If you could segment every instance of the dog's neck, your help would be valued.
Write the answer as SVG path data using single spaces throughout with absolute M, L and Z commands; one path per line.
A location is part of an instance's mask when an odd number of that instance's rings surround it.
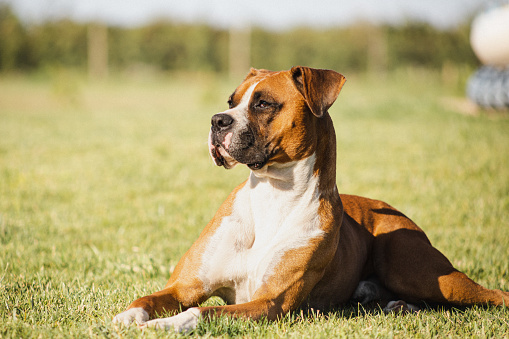
M 278 190 L 288 191 L 292 190 L 298 193 L 309 189 L 309 185 L 317 179 L 312 180 L 315 175 L 313 170 L 316 160 L 316 155 L 313 154 L 305 159 L 286 163 L 278 163 L 270 164 L 259 170 L 251 171 L 249 180 L 249 184 L 254 187 L 260 184 L 267 184 Z
M 257 171 L 252 172 L 246 185 L 249 189 L 248 198 L 253 224 L 253 230 L 259 239 L 265 238 L 269 239 L 282 229 L 290 230 L 297 225 L 316 225 L 316 211 L 319 205 L 320 196 L 319 187 L 319 179 L 314 173 L 313 169 L 317 155 L 313 154 L 307 158 L 284 164 L 274 164 Z

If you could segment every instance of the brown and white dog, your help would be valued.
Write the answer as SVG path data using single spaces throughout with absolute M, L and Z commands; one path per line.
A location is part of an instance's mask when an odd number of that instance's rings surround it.
M 333 71 L 296 67 L 288 71 L 274 72 L 253 69 L 230 97 L 228 110 L 213 116 L 209 140 L 210 154 L 217 165 L 231 168 L 240 163 L 252 169 L 249 178 L 232 192 L 203 231 L 198 239 L 181 259 L 163 290 L 136 300 L 123 312 L 114 317 L 114 322 L 186 331 L 195 328 L 200 319 L 223 314 L 238 317 L 275 319 L 302 306 L 322 309 L 336 306 L 352 300 L 367 303 L 374 300 L 389 301 L 385 310 L 415 310 L 415 306 L 405 302 L 433 302 L 457 305 L 489 304 L 494 305 L 509 305 L 509 293 L 482 287 L 454 268 L 447 258 L 431 245 L 423 231 L 407 217 L 386 203 L 361 197 L 339 194 L 336 184 L 336 142 L 334 128 L 327 110 L 335 101 L 345 81 L 342 75 Z M 227 302 L 227 306 L 197 307 L 211 296 L 219 296 Z M 177 312 L 186 310 L 172 317 L 149 320 L 166 312 Z

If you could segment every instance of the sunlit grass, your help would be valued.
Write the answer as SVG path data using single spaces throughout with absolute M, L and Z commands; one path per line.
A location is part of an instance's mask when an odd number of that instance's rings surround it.
M 131 337 L 141 335 L 137 328 L 122 329 L 112 325 L 111 317 L 126 307 L 131 300 L 161 288 L 180 257 L 191 244 L 231 189 L 245 179 L 248 170 L 239 168 L 229 171 L 214 166 L 208 156 L 206 141 L 211 115 L 225 108 L 227 98 L 236 84 L 207 75 L 177 76 L 166 78 L 117 78 L 103 83 L 92 83 L 76 74 L 65 72 L 38 78 L 8 76 L 0 78 L 0 321 L 0 337 Z M 379 78 L 346 74 L 348 81 L 331 111 L 338 136 L 338 185 L 341 192 L 362 195 L 385 200 L 412 218 L 425 230 L 432 241 L 460 269 L 485 286 L 509 290 L 509 117 L 485 114 L 475 117 L 461 115 L 442 106 L 440 98 L 458 93 L 456 89 L 445 88 L 436 73 L 411 71 L 392 74 Z M 278 323 L 258 323 L 222 318 L 200 326 L 195 333 L 203 336 L 288 337 L 359 337 L 508 336 L 509 309 L 475 308 L 464 310 L 428 310 L 415 315 L 396 317 L 375 311 L 366 313 L 348 307 L 337 312 L 314 316 L 290 315 Z M 167 337 L 166 333 L 148 330 L 142 334 L 147 337 Z

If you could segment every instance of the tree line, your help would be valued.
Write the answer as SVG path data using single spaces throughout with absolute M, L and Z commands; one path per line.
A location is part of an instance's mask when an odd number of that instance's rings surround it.
M 469 25 L 464 25 L 450 30 L 440 30 L 423 23 L 409 22 L 401 26 L 359 24 L 354 26 L 322 29 L 305 27 L 276 32 L 257 27 L 250 30 L 250 63 L 255 67 L 271 69 L 284 69 L 298 65 L 356 71 L 375 69 L 391 70 L 399 67 L 416 66 L 439 69 L 445 64 L 467 65 L 476 68 L 478 62 L 470 47 L 469 38 Z M 163 71 L 208 71 L 220 73 L 228 72 L 230 31 L 202 24 L 188 24 L 160 21 L 141 27 L 132 28 L 120 27 L 107 27 L 108 59 L 110 70 L 119 71 L 138 65 L 148 66 Z M 17 71 L 32 71 L 54 66 L 87 69 L 87 24 L 79 23 L 64 19 L 29 25 L 23 24 L 7 5 L 0 7 L 0 72 Z

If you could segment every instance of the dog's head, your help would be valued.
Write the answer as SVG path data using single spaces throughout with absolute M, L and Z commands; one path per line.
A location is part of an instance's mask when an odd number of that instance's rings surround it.
M 209 136 L 209 151 L 216 165 L 231 168 L 239 163 L 246 164 L 251 170 L 257 170 L 274 163 L 283 163 L 303 159 L 311 155 L 315 151 L 318 133 L 317 120 L 322 118 L 336 99 L 345 81 L 343 75 L 331 70 L 322 70 L 303 67 L 294 67 L 288 71 L 275 72 L 253 69 L 230 97 L 228 101 L 229 109 L 212 117 L 212 125 Z

